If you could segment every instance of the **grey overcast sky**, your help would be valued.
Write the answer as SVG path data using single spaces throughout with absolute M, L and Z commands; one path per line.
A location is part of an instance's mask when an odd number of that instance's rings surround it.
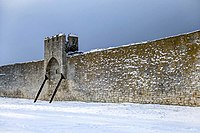
M 51 36 L 60 33 L 76 33 L 79 37 L 79 47 L 80 51 L 88 51 L 92 49 L 120 46 L 120 45 L 130 43 L 161 38 L 200 29 L 200 0 L 0 0 L 0 66 L 6 64 L 12 64 L 18 62 L 24 62 L 43 59 L 43 41 L 46 36 Z

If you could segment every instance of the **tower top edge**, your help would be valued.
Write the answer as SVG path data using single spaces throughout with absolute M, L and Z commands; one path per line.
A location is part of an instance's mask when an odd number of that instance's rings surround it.
M 72 33 L 68 34 L 68 37 L 77 37 L 78 39 L 78 35 L 77 34 L 73 34 Z
M 45 40 L 49 40 L 55 38 L 61 37 L 65 37 L 67 36 L 63 33 L 59 33 L 59 34 L 52 36 L 45 37 Z

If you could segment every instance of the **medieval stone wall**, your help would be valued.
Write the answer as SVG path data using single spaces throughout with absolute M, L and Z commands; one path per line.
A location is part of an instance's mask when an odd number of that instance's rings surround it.
M 196 105 L 200 106 L 200 32 L 196 32 L 194 33 L 172 37 L 156 41 L 148 42 L 143 44 L 127 46 L 100 51 L 72 57 L 68 58 L 68 76 L 69 92 L 75 100 L 85 101 L 108 102 L 124 102 L 147 103 L 169 104 L 184 105 Z
M 10 65 L 0 67 L 0 96 L 10 97 L 25 98 L 31 98 L 31 99 L 35 97 L 36 92 L 41 84 L 44 77 L 43 75 L 44 73 L 44 65 L 43 61 L 40 61 L 36 62 L 22 63 Z
M 168 38 L 155 41 L 143 43 L 135 45 L 125 46 L 93 52 L 86 53 L 81 55 L 71 56 L 66 58 L 67 64 L 66 70 L 67 72 L 67 79 L 62 81 L 55 98 L 55 100 L 73 100 L 91 102 L 123 102 L 146 103 L 168 104 L 179 105 L 200 106 L 200 31 Z M 44 78 L 44 70 L 43 61 L 28 63 L 4 66 L 0 67 L 0 96 L 34 98 Z M 52 92 L 48 92 L 48 88 L 46 85 L 39 99 L 49 100 Z

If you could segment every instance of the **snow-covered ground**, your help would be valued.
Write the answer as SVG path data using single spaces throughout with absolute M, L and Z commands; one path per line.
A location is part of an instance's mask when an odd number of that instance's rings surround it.
M 95 103 L 73 102 L 54 102 L 50 104 L 46 101 L 39 101 L 34 105 L 33 100 L 5 98 L 0 98 L 0 133 L 8 133 L 12 132 L 21 133 L 33 133 L 37 132 L 42 133 L 58 133 L 62 132 L 71 133 L 200 133 L 200 107 L 189 107 L 171 106 L 163 105 L 141 104 L 134 104 L 126 103 L 122 104 L 104 103 Z

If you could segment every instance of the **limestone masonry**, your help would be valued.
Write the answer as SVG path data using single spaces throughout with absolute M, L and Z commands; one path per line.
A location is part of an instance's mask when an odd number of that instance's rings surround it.
M 84 53 L 78 53 L 78 36 L 70 34 L 66 41 L 66 35 L 62 34 L 56 36 L 45 38 L 44 43 L 44 60 L 35 62 L 22 63 L 3 66 L 0 67 L 0 96 L 7 97 L 29 98 L 33 100 L 44 82 L 44 85 L 38 99 L 43 100 L 50 100 L 55 92 L 55 100 L 85 101 L 88 102 L 122 102 L 147 103 L 181 105 L 194 106 L 200 106 L 200 31 L 195 31 L 195 32 L 143 43 L 140 43 L 97 51 Z M 55 88 L 57 88 L 57 92 L 56 94 Z M 47 79 L 44 80 L 46 75 Z

